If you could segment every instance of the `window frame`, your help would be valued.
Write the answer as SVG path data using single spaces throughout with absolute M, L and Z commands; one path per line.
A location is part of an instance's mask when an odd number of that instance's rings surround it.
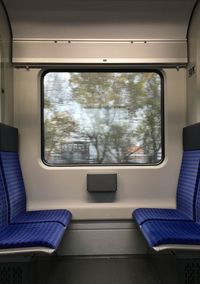
M 147 166 L 150 167 L 154 166 L 158 166 L 164 162 L 165 156 L 165 120 L 164 97 L 164 77 L 162 72 L 160 68 L 147 68 L 141 67 L 137 68 L 132 65 L 126 64 L 97 64 L 99 65 L 93 64 L 74 64 L 59 68 L 50 68 L 43 70 L 40 78 L 40 82 L 41 88 L 40 94 L 41 104 L 40 102 L 41 110 L 41 154 L 41 160 L 43 163 L 45 165 L 52 168 L 55 167 L 65 168 L 82 167 L 121 167 L 125 166 L 130 167 L 143 167 Z M 45 159 L 45 141 L 44 137 L 45 137 L 44 133 L 45 129 L 44 116 L 44 79 L 45 75 L 49 73 L 53 73 L 54 72 L 83 72 L 87 73 L 90 72 L 116 72 L 123 73 L 121 72 L 146 73 L 155 73 L 160 76 L 161 88 L 160 107 L 161 129 L 161 160 L 156 163 L 132 163 L 134 164 L 128 163 L 111 163 L 101 164 L 95 163 L 89 164 L 85 163 L 63 164 L 54 164 L 48 163 Z

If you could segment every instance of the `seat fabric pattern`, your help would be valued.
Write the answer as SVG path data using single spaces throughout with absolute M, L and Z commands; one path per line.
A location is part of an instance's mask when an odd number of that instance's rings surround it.
M 12 223 L 19 223 L 42 222 L 56 222 L 60 223 L 66 227 L 67 227 L 70 222 L 72 215 L 70 211 L 62 209 L 57 209 L 59 210 L 45 210 L 31 211 L 27 211 L 16 216 L 16 217 L 12 219 Z
M 26 212 L 26 194 L 18 154 L 18 133 L 17 129 L 0 123 L 0 204 L 0 250 L 6 249 L 3 253 L 7 254 L 7 249 L 17 249 L 17 253 L 23 252 L 22 248 L 28 248 L 35 252 L 39 251 L 51 253 L 56 250 L 62 238 L 66 228 L 71 218 L 71 213 L 66 210 L 52 210 L 34 211 Z M 12 223 L 13 218 L 20 222 L 18 223 Z M 42 249 L 47 247 L 47 251 Z
M 196 210 L 196 216 L 195 221 L 199 223 L 200 223 L 200 180 L 199 182 L 198 189 L 196 197 L 196 201 L 195 206 L 196 204 L 195 212 Z
M 65 227 L 61 224 L 53 222 L 43 223 L 16 224 L 8 224 L 8 210 L 6 192 L 4 187 L 2 174 L 0 170 L 0 249 L 22 248 L 27 247 L 31 248 L 32 247 L 44 247 L 52 249 L 57 249 L 58 246 L 65 231 Z
M 11 220 L 20 213 L 25 212 L 26 208 L 26 197 L 23 179 L 20 165 L 19 160 L 18 153 L 12 152 L 0 152 L 0 157 L 2 172 L 4 179 L 5 188 L 6 190 L 9 201 L 9 212 L 10 220 Z
M 133 211 L 133 217 L 137 222 L 140 225 L 142 225 L 145 221 L 150 220 L 190 220 L 190 218 L 188 216 L 181 212 L 176 209 L 169 209 L 151 208 L 139 208 Z
M 177 189 L 177 209 L 143 208 L 139 208 L 135 210 L 132 214 L 136 221 L 139 225 L 143 224 L 147 220 L 178 220 L 195 220 L 195 202 L 197 193 L 199 176 L 200 171 L 199 167 L 200 155 L 200 150 L 192 150 L 190 151 L 184 151 Z
M 4 226 L 8 224 L 8 207 L 6 194 L 3 181 L 2 174 L 0 170 L 0 226 Z
M 45 247 L 55 249 L 57 248 L 65 231 L 65 227 L 60 224 L 56 223 L 40 223 L 42 224 L 36 223 L 38 224 L 11 224 L 0 229 L 0 249 L 16 248 L 33 247 Z
M 19 158 L 18 153 L 12 152 L 0 152 L 0 162 L 4 179 L 5 188 L 8 196 L 9 204 L 9 208 L 10 222 L 15 223 L 51 222 L 60 222 L 64 227 L 68 225 L 71 219 L 71 213 L 67 210 L 62 209 L 52 210 L 27 211 L 26 210 L 26 196 L 23 178 L 21 170 Z
M 182 164 L 178 183 L 177 194 L 177 209 L 187 215 L 190 219 L 195 219 L 195 205 L 199 179 L 200 171 L 199 167 L 200 155 L 200 150 L 195 150 L 191 151 L 185 151 L 183 155 Z
M 155 247 L 161 245 L 173 244 L 192 245 L 200 245 L 200 225 L 191 220 L 192 221 L 174 221 L 170 220 L 170 221 L 163 220 L 157 221 L 159 220 L 154 220 L 152 221 L 147 221 L 142 224 L 140 228 L 147 241 L 150 246 L 151 247 Z

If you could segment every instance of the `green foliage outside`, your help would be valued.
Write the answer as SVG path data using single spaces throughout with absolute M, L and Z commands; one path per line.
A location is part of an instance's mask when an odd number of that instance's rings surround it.
M 45 160 L 50 163 L 65 164 L 69 163 L 96 164 L 124 164 L 147 163 L 157 163 L 161 158 L 161 81 L 160 77 L 157 73 L 147 72 L 138 72 L 140 73 L 126 72 L 52 72 L 46 74 L 44 80 L 44 120 Z M 76 145 L 71 151 L 71 153 L 67 153 L 67 146 Z M 81 147 L 87 144 L 88 150 L 81 153 Z

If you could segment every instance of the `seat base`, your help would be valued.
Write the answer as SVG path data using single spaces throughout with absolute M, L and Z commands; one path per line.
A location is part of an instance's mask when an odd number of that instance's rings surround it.
M 38 255 L 49 254 L 47 255 L 52 254 L 55 252 L 55 249 L 51 249 L 46 247 L 27 247 L 23 248 L 19 248 L 5 249 L 0 249 L 0 255 L 13 255 L 18 254 L 16 255 L 23 254 L 36 254 Z

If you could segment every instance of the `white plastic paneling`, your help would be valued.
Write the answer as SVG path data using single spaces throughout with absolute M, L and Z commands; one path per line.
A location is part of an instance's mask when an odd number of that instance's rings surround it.
M 13 55 L 13 63 L 18 64 L 22 64 L 43 63 L 47 64 L 52 63 L 123 63 L 141 63 L 146 64 L 153 63 L 164 64 L 168 63 L 175 64 L 183 64 L 187 63 L 187 48 L 186 41 L 160 41 L 141 41 L 137 42 L 127 41 L 107 41 L 109 42 L 103 41 L 71 41 L 23 41 L 17 40 L 14 42 Z
M 20 137 L 20 153 L 27 192 L 29 209 L 62 208 L 67 208 L 72 211 L 74 220 L 131 219 L 131 214 L 133 209 L 139 207 L 175 207 L 175 202 L 176 188 L 180 166 L 180 161 L 182 153 L 182 128 L 185 124 L 185 69 L 178 70 L 166 69 L 164 73 L 165 83 L 165 153 L 166 157 L 164 162 L 160 166 L 144 167 L 78 167 L 73 168 L 63 167 L 57 168 L 45 166 L 41 161 L 40 120 L 40 81 L 41 69 L 15 69 L 15 125 L 19 127 Z M 86 187 L 86 173 L 105 173 L 114 172 L 118 174 L 118 189 L 115 195 L 111 198 L 106 193 L 101 195 L 101 199 L 87 192 Z
M 13 62 L 16 64 L 25 64 L 72 63 L 100 63 L 104 62 L 117 63 L 147 63 L 178 64 L 187 62 L 187 53 L 186 38 L 188 23 L 195 0 L 124 0 L 126 1 L 118 0 L 75 0 L 41 1 L 37 0 L 33 1 L 20 1 L 4 0 L 10 17 L 14 35 Z
M 146 40 L 151 39 L 186 39 L 187 28 L 189 19 L 195 0 L 102 0 L 43 0 L 28 1 L 20 0 L 16 1 L 10 0 L 4 0 L 6 6 L 11 20 L 15 40 L 16 39 L 50 39 L 106 39 L 142 39 Z
M 188 41 L 189 57 L 189 61 L 187 79 L 187 120 L 188 124 L 194 123 L 200 121 L 200 98 L 199 93 L 200 95 L 200 35 L 199 31 L 200 21 L 200 2 L 199 2 L 194 12 L 189 31 Z M 189 69 L 190 71 L 190 76 L 189 73 Z
M 0 121 L 6 123 L 11 124 L 12 126 L 13 122 L 13 89 L 12 91 L 13 83 L 13 70 L 11 64 L 11 53 L 12 37 L 11 33 L 7 16 L 3 6 L 1 2 L 0 3 L 0 70 L 0 110 L 1 108 L 0 115 Z

